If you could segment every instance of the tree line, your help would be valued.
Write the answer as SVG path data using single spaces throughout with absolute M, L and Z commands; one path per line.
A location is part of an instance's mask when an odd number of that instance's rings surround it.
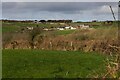
M 39 22 L 44 23 L 48 22 L 49 23 L 71 23 L 73 21 L 71 20 L 1 20 L 4 22 Z
M 66 23 L 71 23 L 73 21 L 71 20 L 41 20 L 38 22 L 52 22 L 55 23 L 53 22 L 57 23 L 55 22 Z

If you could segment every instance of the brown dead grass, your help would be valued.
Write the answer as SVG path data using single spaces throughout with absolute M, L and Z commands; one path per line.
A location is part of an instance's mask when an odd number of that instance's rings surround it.
M 108 45 L 117 46 L 119 46 L 118 43 L 117 37 L 118 38 L 117 28 L 110 28 L 106 29 L 90 29 L 80 30 L 76 30 L 74 33 L 66 35 L 57 35 L 56 37 L 54 33 L 53 35 L 51 31 L 50 34 L 42 34 L 42 35 L 40 34 L 36 35 L 32 43 L 33 43 L 34 49 L 38 49 L 55 50 L 62 50 L 67 51 L 72 50 L 76 51 L 77 50 L 81 50 L 86 52 L 97 51 L 99 52 L 111 54 L 111 52 L 113 53 L 117 52 L 115 50 L 111 49 L 112 48 Z M 18 42 L 17 43 L 15 46 L 15 48 L 20 48 L 24 49 L 28 48 L 29 50 L 30 46 L 30 35 L 27 33 L 19 33 L 12 35 L 11 34 L 11 39 L 7 42 L 7 40 L 5 41 L 8 43 L 4 44 L 3 43 L 3 47 L 8 48 L 13 48 L 12 46 L 8 47 L 11 42 L 15 44 L 14 41 Z M 9 37 L 7 36 L 3 36 L 5 40 L 6 39 Z M 26 45 L 28 46 L 26 48 L 25 44 Z M 24 43 L 25 45 L 23 45 Z

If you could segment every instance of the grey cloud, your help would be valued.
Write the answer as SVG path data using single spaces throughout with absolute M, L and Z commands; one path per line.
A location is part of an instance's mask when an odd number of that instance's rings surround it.
M 86 15 L 87 17 L 88 13 L 89 15 L 89 16 L 93 16 L 91 15 L 89 14 L 90 12 L 91 11 L 98 11 L 100 8 L 101 7 L 105 5 L 110 5 L 114 7 L 117 5 L 117 2 L 3 2 L 2 7 L 2 11 L 3 17 L 8 18 L 6 17 L 13 18 L 22 18 L 20 19 L 25 18 L 25 19 L 28 18 L 37 18 L 37 16 L 40 16 L 42 18 L 46 17 L 46 15 L 49 19 L 50 17 L 48 16 L 52 16 L 56 17 L 53 15 L 56 14 L 54 15 L 57 15 L 57 18 L 60 17 L 62 16 L 57 14 L 62 14 L 64 15 L 64 18 L 68 18 L 68 16 L 73 15 L 71 16 L 76 17 L 77 20 L 77 16 L 75 15 Z M 87 14 L 86 12 L 88 12 Z M 53 13 L 54 13 L 54 14 L 51 14 Z M 95 15 L 97 15 L 96 13 Z M 44 17 L 42 17 L 43 15 Z
M 27 11 L 30 12 L 34 11 L 37 12 L 42 11 L 57 12 L 66 13 L 70 12 L 74 13 L 86 10 L 91 10 L 96 8 L 96 9 L 100 7 L 100 6 L 107 5 L 111 5 L 113 6 L 117 4 L 113 3 L 110 3 L 106 2 L 108 3 L 98 2 L 17 2 L 19 3 L 15 2 L 5 2 L 7 3 L 3 3 L 3 13 L 4 11 L 17 12 Z
M 3 2 L 119 2 L 119 0 L 0 0 Z

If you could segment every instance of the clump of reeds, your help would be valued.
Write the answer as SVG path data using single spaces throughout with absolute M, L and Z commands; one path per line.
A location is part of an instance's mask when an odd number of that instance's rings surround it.
M 119 62 L 119 56 L 120 58 L 119 54 L 115 54 L 117 55 L 112 55 L 108 58 L 106 60 L 106 68 L 107 72 L 103 77 L 103 78 L 107 77 L 114 78 L 119 78 L 120 77 L 119 72 L 120 68 L 119 70 L 120 67 Z

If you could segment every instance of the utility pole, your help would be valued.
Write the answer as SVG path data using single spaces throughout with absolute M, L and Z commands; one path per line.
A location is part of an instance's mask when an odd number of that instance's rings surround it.
M 111 10 L 114 20 L 116 21 L 115 15 L 111 6 L 109 6 Z

